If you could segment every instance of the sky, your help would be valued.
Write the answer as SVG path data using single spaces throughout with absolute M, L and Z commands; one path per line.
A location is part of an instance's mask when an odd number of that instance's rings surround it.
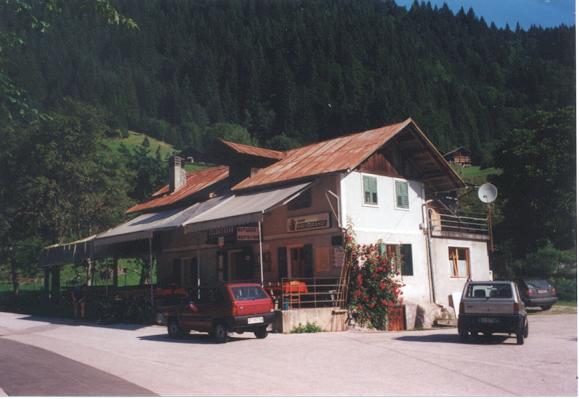
M 507 22 L 512 29 L 518 21 L 523 29 L 527 29 L 532 25 L 538 25 L 544 27 L 548 27 L 559 26 L 560 24 L 575 25 L 575 0 L 429 0 L 433 7 L 440 6 L 445 3 L 456 13 L 462 6 L 466 12 L 471 6 L 478 17 L 482 16 L 488 23 L 493 22 L 499 27 L 504 27 Z M 395 0 L 396 3 L 409 8 L 414 0 Z M 422 2 L 427 0 L 418 0 Z

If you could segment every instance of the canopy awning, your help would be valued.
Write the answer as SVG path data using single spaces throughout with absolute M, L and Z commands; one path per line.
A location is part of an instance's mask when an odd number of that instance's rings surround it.
M 186 208 L 181 208 L 143 214 L 127 222 L 99 234 L 69 243 L 51 245 L 43 250 L 40 257 L 40 265 L 48 266 L 82 262 L 85 258 L 95 258 L 107 253 L 107 247 L 117 244 L 149 239 L 153 237 L 154 232 L 176 228 L 180 228 L 184 222 L 199 215 L 217 205 L 225 199 L 222 197 L 216 197 L 201 203 L 198 203 Z
M 93 257 L 94 251 L 94 239 L 97 235 L 93 235 L 83 239 L 68 243 L 62 244 L 55 244 L 44 248 L 40 256 L 40 264 L 43 266 L 49 266 L 73 263 L 81 263 L 84 259 Z
M 221 203 L 225 199 L 222 197 L 216 197 L 206 201 L 195 204 L 185 209 L 181 208 L 143 214 L 127 222 L 102 233 L 97 235 L 95 239 L 95 245 L 96 247 L 109 245 L 132 241 L 152 238 L 155 231 L 167 230 L 179 227 L 185 222 L 190 219 L 200 215 Z
M 230 226 L 241 225 L 263 221 L 263 213 L 276 207 L 287 203 L 296 197 L 312 184 L 308 182 L 276 189 L 265 190 L 249 194 L 236 194 L 225 198 L 216 206 L 203 213 L 193 217 L 183 223 L 184 228 L 186 233 L 195 232 Z

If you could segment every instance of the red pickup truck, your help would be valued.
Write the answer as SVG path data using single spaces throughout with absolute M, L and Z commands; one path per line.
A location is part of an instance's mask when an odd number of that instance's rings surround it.
M 249 283 L 227 283 L 221 286 L 212 288 L 201 288 L 194 291 L 192 296 L 180 304 L 171 307 L 165 311 L 164 317 L 167 322 L 168 336 L 175 338 L 183 337 L 192 330 L 209 333 L 218 343 L 226 342 L 229 332 L 253 332 L 257 338 L 263 339 L 268 335 L 267 328 L 274 320 L 274 307 L 271 299 L 259 284 Z

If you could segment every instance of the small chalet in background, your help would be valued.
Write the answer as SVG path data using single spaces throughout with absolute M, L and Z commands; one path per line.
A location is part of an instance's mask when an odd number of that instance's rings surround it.
M 418 306 L 456 306 L 451 297 L 460 292 L 468 279 L 489 279 L 487 219 L 457 215 L 443 203 L 466 185 L 414 121 L 410 118 L 402 122 L 313 144 L 283 152 L 219 140 L 207 155 L 215 166 L 186 174 L 181 159 L 174 157 L 169 162 L 169 182 L 148 200 L 129 209 L 133 219 L 107 231 L 74 243 L 51 246 L 45 250 L 42 263 L 56 271 L 60 265 L 90 259 L 148 257 L 151 266 L 156 259 L 156 286 L 151 286 L 151 292 L 177 288 L 194 292 L 201 287 L 234 281 L 259 281 L 276 299 L 281 331 L 289 331 L 294 324 L 316 321 L 325 330 L 338 330 L 344 327 L 345 315 L 340 295 L 344 282 L 343 269 L 345 228 L 351 224 L 359 243 L 368 244 L 381 240 L 389 254 L 399 260 L 400 278 L 404 284 L 407 327 L 413 328 Z M 461 147 L 451 153 L 464 163 L 468 151 Z
M 459 147 L 445 154 L 444 157 L 449 163 L 461 166 L 472 166 L 471 155 L 471 151 L 463 147 Z

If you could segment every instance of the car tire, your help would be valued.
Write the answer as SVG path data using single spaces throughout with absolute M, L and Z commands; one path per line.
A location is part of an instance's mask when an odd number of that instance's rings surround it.
M 219 323 L 215 325 L 212 333 L 214 338 L 217 343 L 224 343 L 227 341 L 228 337 L 228 332 L 227 327 L 224 323 Z
M 458 332 L 459 338 L 461 342 L 467 342 L 468 340 L 468 330 L 466 330 L 459 324 L 458 328 Z
M 548 310 L 552 308 L 552 305 L 544 305 L 540 307 L 542 308 L 541 309 L 544 311 Z
M 254 330 L 255 337 L 259 339 L 263 339 L 267 337 L 268 333 L 266 326 L 262 326 L 264 327 L 259 327 L 255 332 Z
M 523 333 L 524 338 L 527 338 L 528 337 L 529 329 L 528 322 L 526 322 L 524 330 L 524 335 Z
M 517 345 L 523 345 L 524 343 L 525 337 L 525 333 L 524 328 L 523 328 L 518 331 L 517 330 L 516 339 Z
M 176 319 L 170 319 L 168 323 L 167 328 L 168 334 L 170 338 L 181 338 L 185 335 L 183 330 Z

